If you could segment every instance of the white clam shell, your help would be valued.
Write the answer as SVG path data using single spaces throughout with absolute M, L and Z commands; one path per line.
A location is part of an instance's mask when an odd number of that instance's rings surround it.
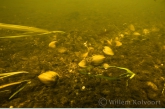
M 92 56 L 92 61 L 91 61 L 94 65 L 98 65 L 102 63 L 103 62 L 105 58 L 104 55 L 96 55 Z
M 113 50 L 109 47 L 108 46 L 104 46 L 103 52 L 107 55 L 114 55 L 114 54 Z
M 39 80 L 46 85 L 50 86 L 56 84 L 59 78 L 59 77 L 58 73 L 57 73 L 53 71 L 48 71 L 44 73 L 43 73 L 38 76 Z

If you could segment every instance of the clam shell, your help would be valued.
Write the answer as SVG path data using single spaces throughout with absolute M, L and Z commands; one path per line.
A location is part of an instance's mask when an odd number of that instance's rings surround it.
M 104 62 L 103 67 L 104 69 L 108 69 L 110 67 L 109 64 L 105 63 Z
M 104 55 L 96 55 L 92 56 L 92 61 L 91 61 L 94 65 L 98 65 L 102 63 L 103 62 L 105 58 Z
M 143 29 L 143 34 L 145 35 L 147 35 L 151 32 L 147 29 Z
M 117 46 L 121 46 L 123 44 L 119 41 L 115 41 L 116 45 Z
M 133 24 L 131 24 L 130 23 L 129 28 L 131 31 L 135 31 L 135 28 Z
M 48 86 L 51 86 L 57 83 L 59 78 L 59 77 L 58 73 L 57 73 L 53 71 L 47 71 L 47 72 L 40 74 L 38 77 L 41 82 Z
M 62 54 L 62 53 L 66 53 L 67 52 L 67 48 L 63 47 L 59 47 L 57 50 L 58 52 Z
M 86 67 L 86 62 L 84 58 L 83 60 L 78 63 L 79 66 L 83 68 Z
M 147 84 L 147 86 L 151 89 L 155 91 L 159 90 L 158 89 L 157 85 L 150 81 L 148 81 Z
M 139 36 L 142 35 L 138 32 L 134 32 L 133 35 L 135 36 Z
M 49 47 L 51 48 L 55 48 L 56 46 L 56 42 L 58 41 L 53 41 L 49 43 Z
M 82 58 L 86 58 L 88 56 L 88 52 L 82 54 Z
M 104 46 L 103 52 L 107 55 L 114 55 L 114 54 L 113 50 L 109 47 L 108 46 Z

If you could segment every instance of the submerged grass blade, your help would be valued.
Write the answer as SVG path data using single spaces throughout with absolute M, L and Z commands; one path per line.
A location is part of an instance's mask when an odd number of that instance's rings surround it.
M 30 80 L 26 80 L 26 83 L 15 92 L 9 97 L 9 101 L 11 99 L 18 93 L 25 88 L 26 85 L 31 83 L 31 81 Z M 25 82 L 24 80 L 23 82 Z
M 94 77 L 97 77 L 110 80 L 115 80 L 129 77 L 129 79 L 132 79 L 135 75 L 135 73 L 134 73 L 128 69 L 126 68 L 114 66 L 109 66 L 112 67 L 113 67 L 121 69 L 126 70 L 126 73 L 124 73 L 120 75 L 117 77 L 109 77 L 101 75 L 92 75 L 88 73 L 86 73 L 88 72 L 84 69 L 79 70 L 79 73 L 83 74 Z
M 135 76 L 135 73 L 134 73 L 128 69 L 126 68 L 114 66 L 109 66 L 112 67 L 113 67 L 121 69 L 126 70 L 126 73 L 119 75 L 119 78 L 123 78 L 128 77 L 131 79 Z
M 26 71 L 17 71 L 19 72 L 14 72 L 4 73 L 0 73 L 0 79 L 1 79 L 11 76 L 24 73 L 30 73 Z
M 55 33 L 62 33 L 62 34 L 66 32 L 60 31 L 49 31 L 51 32 L 39 33 L 35 34 L 37 33 L 30 34 L 32 33 L 29 34 L 25 34 L 13 36 L 6 36 L 0 37 L 1 38 L 17 38 L 31 36 L 37 36 L 41 35 L 39 36 L 44 35 Z
M 35 32 L 43 33 L 48 32 L 50 31 L 48 31 L 43 29 L 32 27 L 26 26 L 16 25 L 10 24 L 0 23 L 0 28 L 9 29 L 21 31 Z
M 30 33 L 30 34 L 14 35 L 16 36 L 8 36 L 0 37 L 1 38 L 15 38 L 24 37 L 38 35 L 36 36 L 41 35 L 56 33 L 66 33 L 62 31 L 50 31 L 38 28 L 26 26 L 18 25 L 8 24 L 0 23 L 0 28 L 8 29 L 20 31 L 30 32 Z M 32 35 L 31 33 L 35 33 L 33 34 Z
M 15 36 L 8 36 L 0 37 L 1 38 L 17 38 L 22 37 L 33 36 L 31 35 L 19 35 Z
M 81 69 L 80 71 L 79 69 L 79 73 L 93 77 L 98 77 L 104 79 L 112 80 L 116 80 L 120 78 L 113 77 L 109 77 L 101 75 L 93 75 L 85 72 L 87 71 L 85 69 Z
M 15 85 L 20 84 L 23 82 L 27 82 L 27 80 L 23 80 L 25 81 L 15 82 L 3 85 L 0 86 L 0 90 L 1 89 L 11 86 Z

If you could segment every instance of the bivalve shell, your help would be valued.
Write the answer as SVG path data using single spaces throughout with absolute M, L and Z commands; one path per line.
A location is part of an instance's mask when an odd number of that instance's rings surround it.
M 148 81 L 147 84 L 147 86 L 151 89 L 155 91 L 159 90 L 158 89 L 157 85 L 152 82 Z
M 108 46 L 104 46 L 103 52 L 107 55 L 114 55 L 114 54 L 113 50 L 109 47 Z
M 147 29 L 143 29 L 143 34 L 145 35 L 147 35 L 151 32 Z
M 92 56 L 92 61 L 91 61 L 94 65 L 98 65 L 102 63 L 104 61 L 105 57 L 102 55 L 96 55 Z
M 134 32 L 133 35 L 135 36 L 139 36 L 142 35 L 138 32 Z
M 86 62 L 84 58 L 83 60 L 78 63 L 79 66 L 83 68 L 86 67 Z
M 135 31 L 135 28 L 133 24 L 131 24 L 130 23 L 129 28 L 131 31 Z
M 119 41 L 115 41 L 116 45 L 117 46 L 121 46 L 123 44 Z
M 106 63 L 104 63 L 103 66 L 104 69 L 106 69 L 110 68 L 110 65 Z
M 82 58 L 86 58 L 88 56 L 88 52 L 82 54 Z
M 67 48 L 63 47 L 59 47 L 57 50 L 58 52 L 62 54 L 62 53 L 66 53 L 67 52 Z
M 38 76 L 39 80 L 46 85 L 49 86 L 55 85 L 58 81 L 59 77 L 58 73 L 57 73 L 53 71 L 48 71 L 44 73 L 43 73 Z
M 56 46 L 56 42 L 58 41 L 53 41 L 49 43 L 49 47 L 51 48 L 55 48 Z

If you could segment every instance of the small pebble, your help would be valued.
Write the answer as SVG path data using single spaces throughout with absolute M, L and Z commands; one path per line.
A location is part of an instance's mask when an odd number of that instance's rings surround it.
M 85 86 L 82 86 L 82 90 L 86 89 L 85 88 Z

